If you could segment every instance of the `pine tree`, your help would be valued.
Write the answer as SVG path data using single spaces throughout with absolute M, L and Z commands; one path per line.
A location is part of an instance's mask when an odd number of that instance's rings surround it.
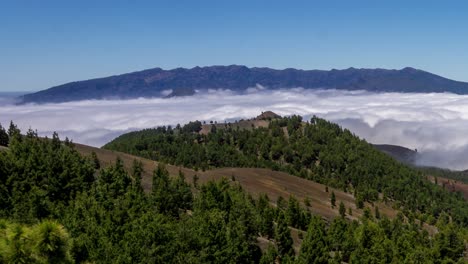
M 293 255 L 294 251 L 292 245 L 293 245 L 293 241 L 291 237 L 291 234 L 286 221 L 285 217 L 283 213 L 280 213 L 278 217 L 275 238 L 277 244 L 278 250 L 280 256 Z
M 376 219 L 380 219 L 380 212 L 378 206 L 375 206 L 375 217 Z
M 345 217 L 346 209 L 344 203 L 341 201 L 339 205 L 339 212 L 340 216 L 344 218 Z
M 60 148 L 61 144 L 61 142 L 57 132 L 54 131 L 52 137 L 52 146 L 53 150 L 58 150 Z
M 134 159 L 133 161 L 132 168 L 132 172 L 131 174 L 133 178 L 134 182 L 134 186 L 135 186 L 137 190 L 142 190 L 142 186 L 141 183 L 142 179 L 143 165 L 141 161 Z
M 331 202 L 332 207 L 335 207 L 336 205 L 336 197 L 334 191 L 332 191 L 330 200 Z
M 12 224 L 0 219 L 0 263 L 72 263 L 69 244 L 69 236 L 63 226 L 56 222 L 51 220 L 45 220 L 32 227 L 28 227 L 15 223 Z
M 97 155 L 93 150 L 91 154 L 91 159 L 93 163 L 94 167 L 94 169 L 99 170 L 101 168 L 100 161 L 97 156 Z
M 274 228 L 273 221 L 272 221 L 274 213 L 272 210 L 268 208 L 264 210 L 261 216 L 260 225 L 260 233 L 268 238 L 272 238 L 274 235 Z
M 10 138 L 10 140 L 13 136 L 18 135 L 20 134 L 20 130 L 18 128 L 13 122 L 12 120 L 10 123 L 10 125 L 8 131 L 8 135 Z
M 9 142 L 9 137 L 5 129 L 1 124 L 0 122 L 0 146 L 8 146 Z
M 2 263 L 33 263 L 35 262 L 32 256 L 33 247 L 31 244 L 30 232 L 29 228 L 24 227 L 18 224 L 10 224 L 7 228 L 0 237 L 0 260 L 2 260 Z
M 179 170 L 178 177 L 175 179 L 171 180 L 171 188 L 170 188 L 172 193 L 174 206 L 175 206 L 182 209 L 191 209 L 193 200 L 193 195 L 189 184 L 185 181 L 185 177 L 184 172 L 183 174 L 181 170 Z
M 298 201 L 292 196 L 290 196 L 286 210 L 286 217 L 287 221 L 290 226 L 298 228 L 301 221 L 301 209 Z
M 315 264 L 324 263 L 328 263 L 329 256 L 328 255 L 328 247 L 326 239 L 327 233 L 326 235 L 325 225 L 322 219 L 316 216 L 312 218 L 308 228 L 306 236 L 302 244 L 299 256 L 300 263 L 317 263 Z
M 152 182 L 152 191 L 153 195 L 155 195 L 160 191 L 168 190 L 169 182 L 169 173 L 163 163 L 159 163 L 156 169 L 153 173 Z
M 275 247 L 270 244 L 269 243 L 268 247 L 265 252 L 262 256 L 259 263 L 262 264 L 271 264 L 276 263 L 276 261 L 278 256 L 278 252 Z
M 69 262 L 69 238 L 67 233 L 63 227 L 56 222 L 47 220 L 37 225 L 33 230 L 33 241 L 35 241 L 35 245 L 34 248 L 38 251 L 38 255 L 43 263 L 64 263 Z
M 193 177 L 193 186 L 196 188 L 198 188 L 198 183 L 199 177 L 196 173 Z
M 365 209 L 364 207 L 363 216 L 365 219 L 372 219 L 372 216 L 371 211 L 367 206 Z
M 151 195 L 154 205 L 160 213 L 167 213 L 173 215 L 177 215 L 178 208 L 173 205 L 173 194 L 170 189 L 170 182 L 169 173 L 166 168 L 164 164 L 159 163 L 156 169 L 153 173 L 152 182 L 152 190 Z
M 362 209 L 364 206 L 364 202 L 361 196 L 359 195 L 358 194 L 355 200 L 356 206 L 358 209 Z
M 276 203 L 278 209 L 285 209 L 286 207 L 286 203 L 285 199 L 281 196 L 279 196 Z

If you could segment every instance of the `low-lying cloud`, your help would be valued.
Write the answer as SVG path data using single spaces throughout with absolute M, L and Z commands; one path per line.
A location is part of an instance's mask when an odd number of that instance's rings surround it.
M 361 91 L 309 90 L 299 88 L 284 90 L 267 90 L 260 86 L 249 90 L 244 94 L 237 94 L 227 90 L 213 90 L 198 93 L 191 97 L 185 97 L 121 100 L 84 101 L 56 104 L 34 105 L 0 105 L 0 122 L 6 127 L 11 119 L 23 130 L 30 128 L 37 130 L 40 135 L 50 135 L 56 130 L 63 139 L 66 135 L 75 142 L 97 146 L 101 146 L 122 133 L 135 130 L 163 125 L 183 124 L 193 120 L 215 120 L 220 122 L 253 117 L 263 111 L 270 110 L 282 115 L 298 114 L 308 118 L 314 115 L 336 122 L 372 143 L 381 144 L 395 144 L 418 150 L 421 155 L 420 164 L 431 165 L 456 169 L 468 169 L 468 96 L 464 96 L 446 93 L 442 94 L 372 93 Z

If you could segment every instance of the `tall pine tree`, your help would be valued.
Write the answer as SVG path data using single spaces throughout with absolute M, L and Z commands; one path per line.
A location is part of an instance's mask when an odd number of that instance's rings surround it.
M 287 224 L 287 222 L 285 218 L 284 213 L 281 212 L 278 217 L 278 220 L 275 239 L 277 244 L 278 250 L 280 256 L 293 255 L 294 253 L 293 246 L 293 239 L 292 241 L 290 230 Z
M 8 134 L 7 133 L 5 129 L 1 124 L 0 122 L 0 146 L 8 146 L 9 140 Z
M 299 259 L 300 263 L 312 263 L 316 264 L 323 263 L 328 263 L 329 256 L 328 253 L 328 247 L 326 239 L 326 233 L 324 221 L 315 215 L 311 220 L 308 229 L 307 234 L 302 244 L 300 252 Z

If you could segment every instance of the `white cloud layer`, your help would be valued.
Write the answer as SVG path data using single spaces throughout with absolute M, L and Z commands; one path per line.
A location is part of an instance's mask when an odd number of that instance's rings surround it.
M 164 125 L 183 124 L 193 120 L 214 120 L 221 121 L 255 117 L 262 111 L 270 110 L 282 115 L 300 114 L 306 118 L 316 115 L 338 123 L 370 142 L 380 144 L 395 144 L 418 150 L 422 157 L 420 162 L 425 165 L 432 165 L 457 169 L 468 169 L 468 96 L 445 94 L 372 93 L 359 91 L 313 90 L 296 89 L 282 90 L 267 90 L 257 86 L 244 94 L 236 94 L 228 90 L 213 90 L 190 97 L 179 97 L 164 99 L 107 100 L 101 101 L 85 101 L 57 104 L 33 105 L 0 105 L 0 121 L 5 127 L 12 119 L 22 130 L 30 128 L 36 129 L 40 135 L 50 135 L 56 130 L 62 138 L 66 136 L 79 143 L 100 146 L 119 135 L 128 131 Z

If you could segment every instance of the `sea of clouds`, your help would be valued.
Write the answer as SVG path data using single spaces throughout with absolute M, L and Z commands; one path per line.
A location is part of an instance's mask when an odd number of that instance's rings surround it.
M 333 121 L 348 129 L 369 142 L 377 144 L 395 144 L 418 150 L 421 155 L 419 164 L 458 169 L 468 169 L 468 96 L 443 93 L 420 94 L 416 93 L 373 93 L 361 91 L 313 90 L 300 89 L 270 90 L 258 87 L 239 95 L 228 90 L 210 90 L 188 97 L 183 97 L 123 100 L 94 100 L 55 104 L 36 105 L 32 104 L 19 106 L 9 103 L 7 99 L 0 99 L 0 123 L 7 127 L 11 119 L 23 130 L 30 128 L 37 130 L 40 135 L 50 135 L 56 130 L 62 138 L 68 137 L 75 142 L 97 146 L 101 146 L 124 132 L 165 125 L 183 124 L 193 120 L 214 121 L 222 122 L 255 117 L 263 111 L 270 110 L 282 115 L 290 115 L 297 114 L 309 119 L 313 114 Z

